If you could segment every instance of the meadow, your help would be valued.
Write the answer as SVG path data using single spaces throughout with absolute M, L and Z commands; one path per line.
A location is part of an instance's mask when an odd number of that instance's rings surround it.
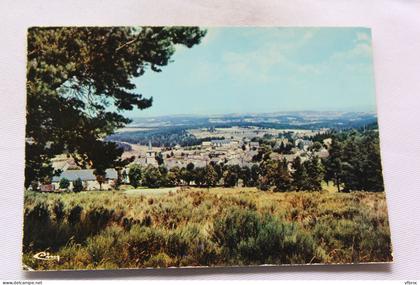
M 165 190 L 154 194 L 153 190 L 103 191 L 55 194 L 26 191 L 25 198 L 23 252 L 23 263 L 36 270 L 78 269 L 105 269 L 159 267 L 249 265 L 272 264 L 347 263 L 388 262 L 392 260 L 390 234 L 384 193 L 354 192 L 350 193 L 318 192 L 289 192 L 283 193 L 265 192 L 250 187 L 201 189 L 197 188 Z M 60 256 L 60 260 L 38 260 L 33 258 L 34 254 L 41 251 Z

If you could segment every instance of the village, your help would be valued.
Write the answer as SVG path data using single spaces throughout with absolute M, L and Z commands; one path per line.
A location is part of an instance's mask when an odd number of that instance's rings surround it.
M 314 143 L 310 138 L 317 134 L 327 133 L 328 129 L 314 130 L 293 130 L 287 129 L 283 130 L 254 127 L 233 127 L 227 128 L 204 128 L 187 130 L 197 138 L 209 138 L 198 145 L 182 147 L 178 144 L 172 147 L 153 147 L 151 143 L 147 145 L 129 144 L 129 149 L 123 152 L 122 159 L 134 158 L 132 162 L 119 172 L 114 168 L 106 169 L 105 180 L 99 183 L 93 169 L 80 169 L 70 155 L 58 155 L 52 161 L 52 167 L 61 175 L 53 176 L 51 185 L 40 185 L 41 191 L 48 192 L 60 189 L 60 182 L 64 179 L 69 181 L 68 189 L 73 189 L 74 182 L 78 179 L 82 180 L 84 190 L 109 190 L 115 188 L 118 180 L 125 185 L 130 183 L 128 174 L 131 165 L 135 164 L 144 167 L 151 166 L 156 167 L 163 166 L 168 170 L 175 168 L 184 168 L 191 164 L 199 168 L 203 168 L 210 164 L 215 165 L 237 166 L 250 168 L 259 162 L 255 159 L 263 145 L 267 145 L 274 151 L 270 153 L 270 159 L 274 160 L 291 162 L 298 156 L 304 161 L 311 155 L 315 155 L 322 159 L 328 156 L 327 146 L 331 143 L 331 139 L 325 139 L 319 147 L 313 148 Z

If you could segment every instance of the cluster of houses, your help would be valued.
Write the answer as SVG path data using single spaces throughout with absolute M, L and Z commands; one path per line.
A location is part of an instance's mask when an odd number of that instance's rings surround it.
M 134 163 L 144 166 L 152 165 L 156 167 L 162 164 L 168 169 L 175 167 L 186 167 L 189 163 L 193 163 L 195 167 L 204 167 L 211 163 L 222 163 L 225 165 L 238 165 L 242 167 L 246 166 L 250 167 L 256 163 L 253 159 L 260 149 L 260 144 L 247 138 L 237 139 L 216 139 L 207 141 L 203 141 L 201 145 L 190 147 L 182 147 L 178 145 L 172 148 L 160 148 L 152 147 L 150 141 L 148 146 L 139 146 L 130 150 L 126 151 L 125 156 L 135 156 Z M 72 159 L 64 155 L 53 158 L 52 163 L 55 170 L 59 170 L 60 175 L 52 177 L 52 183 L 47 185 L 41 185 L 41 191 L 55 191 L 60 188 L 60 180 L 65 179 L 70 182 L 69 190 L 73 190 L 75 181 L 81 179 L 84 190 L 92 190 L 101 189 L 106 190 L 111 189 L 115 186 L 118 179 L 118 172 L 114 169 L 107 169 L 105 178 L 100 185 L 93 169 L 79 169 Z M 271 153 L 272 159 L 285 159 L 291 161 L 297 156 L 301 156 L 305 154 L 313 143 L 311 140 L 307 140 L 300 138 L 295 138 L 292 152 L 288 154 Z M 288 139 L 282 137 L 276 139 L 275 148 L 288 144 Z M 328 156 L 328 151 L 324 148 L 318 151 L 317 155 L 322 157 Z M 326 144 L 330 143 L 330 140 L 323 143 Z
M 185 167 L 190 163 L 192 163 L 197 167 L 204 167 L 210 163 L 223 163 L 228 165 L 232 165 L 236 164 L 242 166 L 251 166 L 253 156 L 257 154 L 260 147 L 258 142 L 232 140 L 233 139 L 226 139 L 220 140 L 216 140 L 204 141 L 200 146 L 183 148 L 178 145 L 170 149 L 163 149 L 157 150 L 149 145 L 147 150 L 136 153 L 134 163 L 144 166 L 150 165 L 157 166 L 159 165 L 156 157 L 160 156 L 165 167 L 169 169 L 176 167 L 180 168 Z
M 97 189 L 108 190 L 114 188 L 117 182 L 118 178 L 118 174 L 115 169 L 111 168 L 105 170 L 105 176 L 100 185 L 97 178 L 94 172 L 94 169 L 80 169 L 76 164 L 73 159 L 62 155 L 63 156 L 58 156 L 52 159 L 52 165 L 55 171 L 61 172 L 60 174 L 51 178 L 51 183 L 46 183 L 38 185 L 41 192 L 52 192 L 65 190 L 60 187 L 60 182 L 64 179 L 68 181 L 70 185 L 65 189 L 68 190 L 73 190 L 75 182 L 80 179 L 84 190 L 99 190 Z

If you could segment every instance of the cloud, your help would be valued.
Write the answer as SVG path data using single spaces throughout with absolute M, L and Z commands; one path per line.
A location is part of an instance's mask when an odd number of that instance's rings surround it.
M 369 42 L 370 40 L 370 35 L 368 33 L 362 32 L 360 32 L 356 34 L 356 42 Z
M 301 78 L 307 78 L 317 76 L 328 76 L 335 73 L 347 73 L 368 72 L 371 68 L 371 53 L 372 53 L 369 34 L 361 32 L 356 34 L 356 41 L 345 50 L 335 52 L 316 63 L 308 63 L 302 62 L 300 49 L 310 46 L 320 29 L 310 29 L 302 33 L 301 31 L 293 29 L 281 29 L 267 33 L 257 29 L 246 32 L 251 33 L 250 37 L 262 43 L 257 49 L 242 51 L 229 51 L 224 53 L 222 57 L 222 65 L 226 74 L 236 80 L 240 80 L 248 82 L 267 82 L 279 80 L 279 74 L 287 74 L 292 77 Z M 262 35 L 258 38 L 254 38 L 258 35 Z
M 201 45 L 207 45 L 210 43 L 215 41 L 219 37 L 221 30 L 220 32 L 220 28 L 206 28 L 207 32 L 203 39 L 202 40 L 200 44 Z
M 372 50 L 370 44 L 362 42 L 358 42 L 354 47 L 345 51 L 339 52 L 334 53 L 330 58 L 330 60 L 335 61 L 339 61 L 344 62 L 342 61 L 352 62 L 357 61 L 364 60 L 367 58 L 371 57 Z
M 270 80 L 272 68 L 280 64 L 285 62 L 285 58 L 281 51 L 273 47 L 266 47 L 250 52 L 244 52 L 240 53 L 236 52 L 227 52 L 224 54 L 222 59 L 228 73 L 236 78 L 241 78 L 247 80 L 251 79 L 261 81 L 265 81 Z

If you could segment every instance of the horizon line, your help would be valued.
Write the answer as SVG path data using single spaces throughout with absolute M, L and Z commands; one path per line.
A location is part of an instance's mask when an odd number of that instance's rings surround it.
M 278 111 L 266 112 L 238 112 L 216 113 L 199 114 L 191 113 L 169 114 L 156 115 L 134 116 L 126 116 L 131 119 L 138 118 L 148 118 L 171 117 L 215 117 L 233 115 L 264 115 L 284 113 L 368 113 L 372 114 L 377 115 L 376 107 L 368 110 L 303 110 Z

